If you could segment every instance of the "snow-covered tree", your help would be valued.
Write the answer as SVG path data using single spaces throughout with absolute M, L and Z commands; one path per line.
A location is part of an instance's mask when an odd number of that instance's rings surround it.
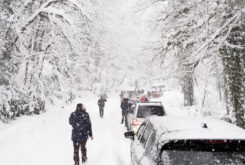
M 25 1 L 14 0 L 12 1 L 4 1 L 1 4 L 1 25 L 5 25 L 1 30 L 1 35 L 4 38 L 1 41 L 2 48 L 1 53 L 1 81 L 0 86 L 2 90 L 1 105 L 0 111 L 5 114 L 4 117 L 9 118 L 9 116 L 15 117 L 19 110 L 14 107 L 12 102 L 23 102 L 23 106 L 27 107 L 23 113 L 30 114 L 45 110 L 44 103 L 46 99 L 52 101 L 53 97 L 69 102 L 74 99 L 76 91 L 80 89 L 88 89 L 91 85 L 90 81 L 93 81 L 94 64 L 96 51 L 95 46 L 96 40 L 92 21 L 90 17 L 93 13 L 92 2 L 88 1 L 80 2 L 76 0 L 39 0 L 35 1 L 31 0 Z M 10 111 L 17 111 L 14 114 Z
M 243 25 L 244 15 L 244 1 L 233 1 L 229 2 L 225 1 L 214 1 L 210 0 L 190 1 L 177 0 L 173 1 L 168 1 L 167 6 L 163 11 L 158 20 L 162 30 L 160 39 L 158 43 L 155 47 L 157 51 L 157 56 L 163 59 L 168 55 L 177 57 L 175 63 L 176 67 L 171 67 L 171 69 L 175 68 L 172 72 L 178 73 L 180 79 L 182 83 L 184 94 L 190 104 L 185 105 L 191 105 L 193 98 L 188 96 L 193 96 L 193 82 L 200 72 L 196 72 L 196 69 L 200 64 L 209 66 L 210 72 L 208 75 L 216 75 L 219 92 L 221 96 L 222 81 L 225 84 L 226 98 L 230 110 L 227 112 L 234 112 L 235 120 L 237 125 L 244 127 L 244 107 L 244 100 L 244 90 L 243 88 L 244 80 L 243 76 L 239 76 L 239 74 L 243 75 L 244 66 L 243 62 L 244 56 L 244 29 Z M 220 76 L 221 71 L 219 70 L 224 68 L 224 76 Z M 204 91 L 203 102 L 207 92 Z M 223 67 L 219 66 L 222 60 Z M 205 76 L 208 80 L 210 76 Z M 221 80 L 222 77 L 226 79 Z
M 226 38 L 220 50 L 220 55 L 222 58 L 224 68 L 225 92 L 227 107 L 228 114 L 231 113 L 235 118 L 235 123 L 239 126 L 245 128 L 245 117 L 244 119 L 245 109 L 245 76 L 244 78 L 245 72 L 245 11 L 239 7 L 244 7 L 245 2 L 239 1 L 236 1 L 228 3 L 227 14 L 224 16 L 226 20 L 232 17 L 236 16 L 236 20 L 227 28 Z

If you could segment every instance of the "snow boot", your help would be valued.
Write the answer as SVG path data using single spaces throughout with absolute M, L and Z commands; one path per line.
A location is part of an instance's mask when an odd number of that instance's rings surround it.
M 86 157 L 84 158 L 82 158 L 82 163 L 86 163 L 87 159 Z

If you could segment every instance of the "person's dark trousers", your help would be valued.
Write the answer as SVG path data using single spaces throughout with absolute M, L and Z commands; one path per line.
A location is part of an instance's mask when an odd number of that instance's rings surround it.
M 103 117 L 104 113 L 104 107 L 99 107 L 100 115 L 100 117 Z
M 123 124 L 125 116 L 122 114 L 122 117 L 121 124 Z
M 125 126 L 128 130 L 128 128 L 127 115 L 126 114 L 122 114 L 122 119 L 121 123 L 122 125 L 125 120 Z
M 129 129 L 128 124 L 127 118 L 127 114 L 124 115 L 125 121 L 125 126 L 128 130 Z
M 125 116 L 123 108 L 122 110 L 122 118 L 121 123 L 122 125 L 125 119 Z
M 74 148 L 74 157 L 75 165 L 79 165 L 79 150 L 81 147 L 82 158 L 82 162 L 86 162 L 87 158 L 87 157 L 86 153 L 87 155 L 86 146 L 86 140 L 85 142 L 77 143 L 74 142 L 73 144 Z

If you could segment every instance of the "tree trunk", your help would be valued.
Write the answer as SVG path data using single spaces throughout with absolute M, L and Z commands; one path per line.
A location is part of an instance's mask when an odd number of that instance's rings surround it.
M 245 31 L 245 28 L 244 13 L 243 13 L 237 26 L 236 26 L 232 29 L 230 34 L 227 39 L 226 42 L 221 50 L 223 65 L 224 65 L 225 83 L 225 91 L 227 99 L 227 105 L 230 110 L 234 115 L 235 117 L 235 121 L 236 125 L 241 126 L 239 127 L 245 128 L 244 112 L 245 110 L 245 76 L 245 41 L 244 35 Z
M 192 73 L 188 73 L 188 71 L 182 79 L 182 88 L 184 96 L 184 106 L 192 106 L 194 103 L 194 84 L 193 80 Z

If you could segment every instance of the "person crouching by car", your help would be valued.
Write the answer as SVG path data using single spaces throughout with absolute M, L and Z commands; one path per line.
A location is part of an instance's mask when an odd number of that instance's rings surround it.
M 69 122 L 73 129 L 72 130 L 72 138 L 74 150 L 74 157 L 75 165 L 79 165 L 79 150 L 81 147 L 82 157 L 82 161 L 83 163 L 87 161 L 87 156 L 86 143 L 89 136 L 93 141 L 93 138 L 91 122 L 89 115 L 83 105 L 84 104 L 78 103 L 75 112 L 72 112 L 69 118 Z

